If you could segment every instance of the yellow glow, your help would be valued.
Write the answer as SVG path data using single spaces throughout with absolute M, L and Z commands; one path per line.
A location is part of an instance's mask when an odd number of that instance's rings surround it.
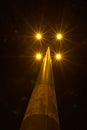
M 42 37 L 41 33 L 37 33 L 36 35 L 36 39 L 41 40 L 42 38 Z
M 56 60 L 61 60 L 62 59 L 62 55 L 60 54 L 56 54 L 55 56 Z
M 39 60 L 41 60 L 42 56 L 41 53 L 37 53 L 36 55 L 36 59 Z
M 61 40 L 63 37 L 61 33 L 60 33 L 58 34 L 57 34 L 56 38 L 59 40 Z

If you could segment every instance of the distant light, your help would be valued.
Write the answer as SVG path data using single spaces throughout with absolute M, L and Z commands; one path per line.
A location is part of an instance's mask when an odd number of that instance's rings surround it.
M 42 38 L 42 37 L 41 33 L 37 33 L 36 35 L 36 39 L 41 40 Z
M 62 59 L 62 55 L 59 53 L 58 52 L 55 56 L 56 60 L 61 60 Z
M 36 59 L 39 60 L 43 59 L 42 58 L 42 57 L 41 53 L 37 53 L 36 55 Z
M 56 38 L 59 40 L 61 40 L 63 37 L 61 33 L 60 33 L 58 34 L 57 34 Z

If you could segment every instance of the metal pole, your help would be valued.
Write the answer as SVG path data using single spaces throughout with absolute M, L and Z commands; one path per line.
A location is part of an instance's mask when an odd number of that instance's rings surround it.
M 54 82 L 53 78 L 52 65 L 50 54 L 50 48 L 48 47 L 45 57 L 44 57 L 40 72 L 35 86 L 31 97 L 26 111 L 21 125 L 20 130 L 59 130 L 59 123 L 57 107 L 56 98 Z

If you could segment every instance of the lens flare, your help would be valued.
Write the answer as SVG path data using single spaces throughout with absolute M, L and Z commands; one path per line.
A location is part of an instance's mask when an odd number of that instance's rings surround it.
M 43 59 L 42 58 L 42 57 L 41 53 L 37 53 L 36 55 L 36 59 L 39 60 Z
M 42 38 L 42 34 L 41 33 L 37 33 L 36 35 L 36 39 L 41 40 Z
M 61 33 L 60 33 L 56 35 L 56 38 L 59 40 L 61 40 L 63 37 Z
M 61 60 L 62 59 L 62 55 L 59 53 L 58 52 L 55 56 L 56 60 Z

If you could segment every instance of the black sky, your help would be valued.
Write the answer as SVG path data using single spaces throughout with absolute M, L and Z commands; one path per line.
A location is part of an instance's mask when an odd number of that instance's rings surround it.
M 61 44 L 60 47 L 61 52 L 64 52 L 66 60 L 62 64 L 58 63 L 55 63 L 53 58 L 53 69 L 55 85 L 57 98 L 58 110 L 59 110 L 60 124 L 61 130 L 87 130 L 86 121 L 87 123 L 87 100 L 86 102 L 87 97 L 86 93 L 87 89 L 87 47 L 87 4 L 86 0 L 63 0 L 51 1 L 47 0 L 41 1 L 33 1 L 35 0 L 30 1 L 28 0 L 8 1 L 2 0 L 4 1 L 0 1 L 0 121 L 0 130 L 19 130 L 20 124 L 24 114 L 26 107 L 34 86 L 40 69 L 41 63 L 34 62 L 33 51 L 41 49 L 45 55 L 48 44 L 51 48 L 51 54 L 53 54 L 52 48 L 57 51 L 59 44 L 57 43 L 53 44 L 53 40 L 51 37 L 55 31 L 64 31 L 65 35 L 65 38 Z M 40 29 L 47 33 L 45 33 L 47 39 L 43 43 L 42 41 L 42 45 L 38 46 L 37 42 L 35 42 L 32 36 L 34 30 L 40 30 Z

